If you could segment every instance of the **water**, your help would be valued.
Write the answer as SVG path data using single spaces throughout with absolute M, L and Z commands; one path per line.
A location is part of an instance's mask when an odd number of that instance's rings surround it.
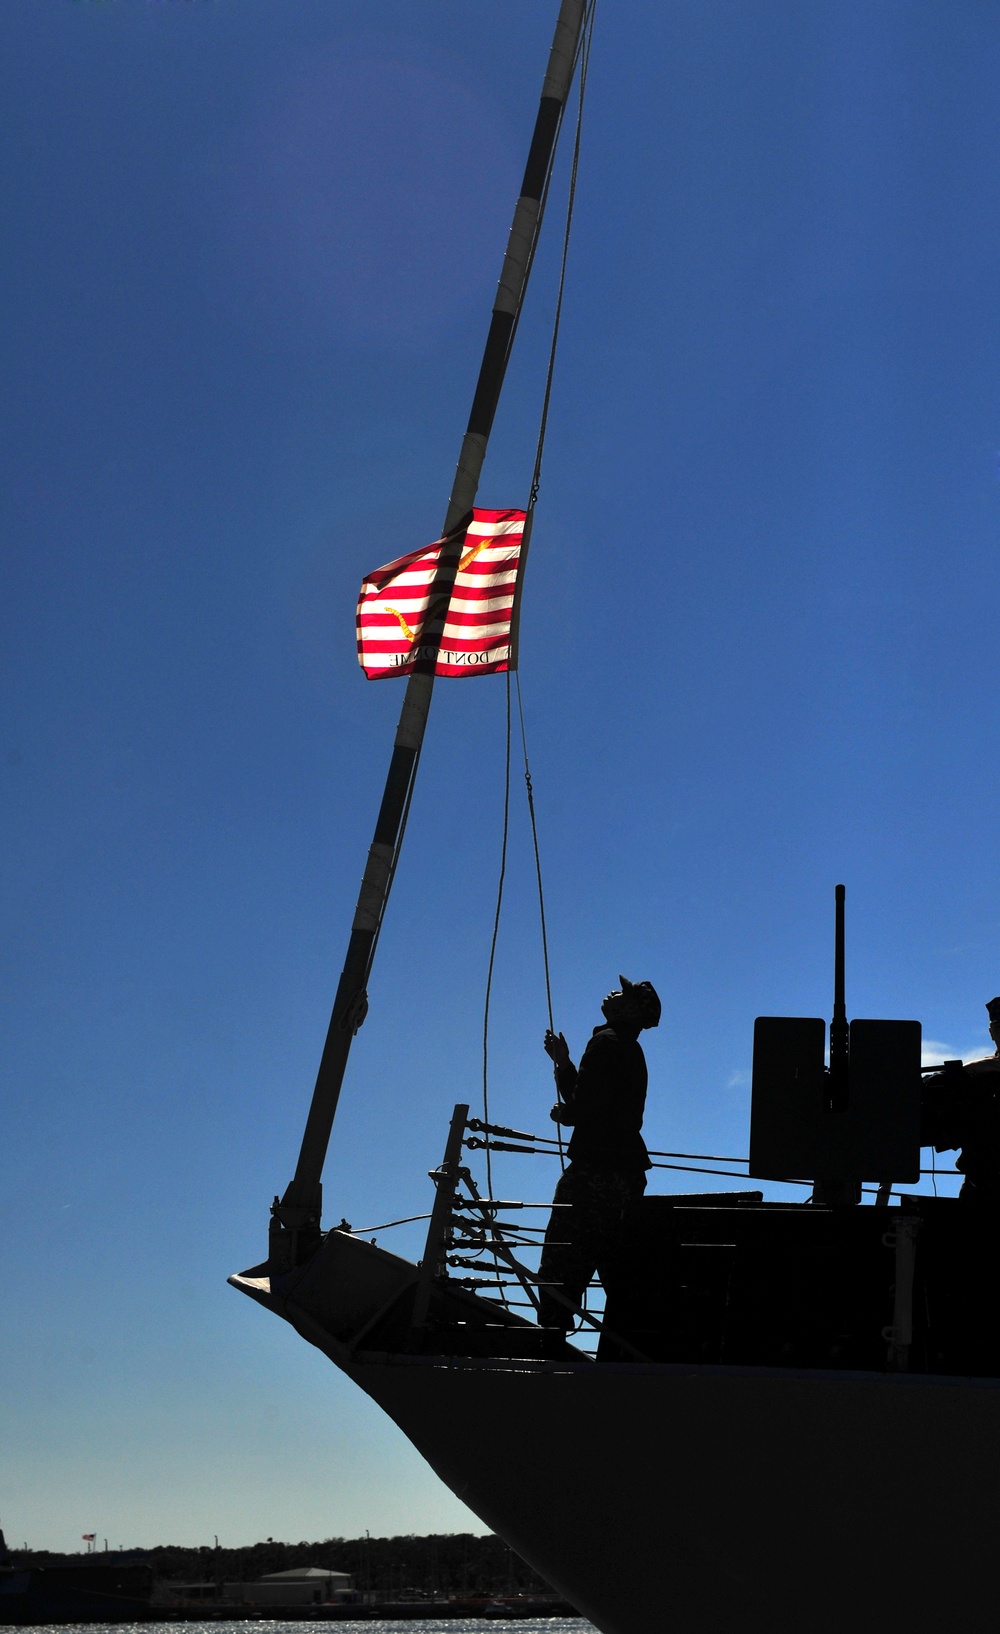
M 497 1616 L 398 1620 L 369 1618 L 359 1620 L 322 1622 L 331 1634 L 597 1634 L 592 1625 L 581 1617 L 508 1618 Z M 136 1624 L 36 1625 L 35 1634 L 94 1634 L 94 1629 L 107 1628 L 121 1634 L 184 1634 L 247 1634 L 250 1629 L 259 1630 L 261 1634 L 301 1634 L 317 1625 L 310 1620 L 283 1621 L 254 1618 L 237 1621 L 171 1622 L 145 1622 Z M 14 1634 L 14 1630 L 0 1624 L 0 1634 Z
M 332 1634 L 597 1634 L 592 1625 L 581 1617 L 507 1618 L 499 1616 L 397 1620 L 370 1618 L 346 1621 L 305 1620 L 282 1621 L 257 1618 L 235 1621 L 171 1622 L 146 1622 L 135 1624 L 37 1625 L 34 1634 L 93 1634 L 97 1628 L 113 1628 L 116 1634 L 182 1634 L 247 1634 L 250 1629 L 259 1630 L 261 1634 L 305 1634 L 319 1623 Z M 8 1630 L 0 1624 L 0 1634 L 8 1634 Z

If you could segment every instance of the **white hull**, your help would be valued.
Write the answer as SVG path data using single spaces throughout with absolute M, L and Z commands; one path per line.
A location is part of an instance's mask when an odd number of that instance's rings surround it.
M 279 1292 L 251 1272 L 233 1282 L 293 1322 L 388 1413 L 454 1493 L 606 1634 L 719 1634 L 760 1629 L 768 1634 L 881 1631 L 892 1618 L 910 1634 L 937 1634 L 951 1626 L 995 1632 L 998 1623 L 994 1563 L 1000 1526 L 1000 1385 L 987 1381 L 896 1375 L 776 1371 L 661 1364 L 614 1365 L 453 1359 L 353 1352 L 346 1337 L 415 1272 L 405 1263 L 347 1238 L 330 1246 L 339 1272 L 325 1251 Z

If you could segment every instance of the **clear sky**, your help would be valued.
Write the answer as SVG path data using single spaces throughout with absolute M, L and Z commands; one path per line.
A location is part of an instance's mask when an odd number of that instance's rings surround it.
M 362 678 L 354 648 L 354 604 L 362 573 L 435 537 L 442 521 L 543 72 L 555 0 L 3 0 L 3 377 L 3 1294 L 0 1519 L 12 1541 L 76 1548 L 84 1531 L 123 1545 L 466 1528 L 475 1523 L 371 1405 L 294 1334 L 225 1286 L 226 1275 L 263 1257 L 268 1203 L 291 1176 L 402 692 Z M 919 1018 L 933 1053 L 988 1051 L 984 1002 L 998 992 L 996 543 L 1000 510 L 1000 10 L 982 0 L 600 1 L 557 380 L 524 605 L 522 675 L 548 903 L 556 1019 L 578 1053 L 618 972 L 657 983 L 665 1019 L 648 1040 L 651 1145 L 745 1154 L 753 1018 L 759 1013 L 830 1015 L 834 883 L 848 885 L 848 1013 Z M 479 1095 L 483 991 L 499 853 L 504 681 L 483 677 L 438 685 L 408 836 L 326 1174 L 327 1218 L 370 1224 L 426 1209 L 452 1103 Z M 529 833 L 518 797 L 494 1008 L 492 1106 L 501 1121 L 544 1129 L 551 1091 Z M 484 505 L 524 504 L 537 424 L 560 231 L 553 206 L 481 490 Z M 503 1190 L 547 1197 L 555 1177 L 542 1165 L 503 1171 Z M 418 1257 L 420 1234 L 397 1232 L 399 1251 Z

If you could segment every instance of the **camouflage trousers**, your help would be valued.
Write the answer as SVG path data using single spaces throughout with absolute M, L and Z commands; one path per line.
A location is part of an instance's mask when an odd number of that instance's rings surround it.
M 607 1170 L 578 1161 L 570 1164 L 558 1182 L 553 1201 L 569 1207 L 553 1207 L 545 1237 L 539 1271 L 540 1325 L 569 1330 L 576 1317 L 544 1284 L 556 1284 L 559 1293 L 576 1305 L 581 1305 L 587 1286 L 596 1271 L 607 1293 L 609 1275 L 613 1280 L 619 1239 L 626 1214 L 646 1190 L 645 1172 Z

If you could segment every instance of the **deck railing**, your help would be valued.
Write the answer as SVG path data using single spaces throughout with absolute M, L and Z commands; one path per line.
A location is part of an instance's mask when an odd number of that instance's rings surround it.
M 508 1311 L 537 1322 L 541 1283 L 537 1268 L 551 1210 L 569 1205 L 504 1198 L 482 1191 L 465 1157 L 465 1153 L 507 1154 L 558 1159 L 562 1149 L 557 1137 L 537 1134 L 471 1117 L 466 1104 L 454 1108 L 443 1161 L 430 1175 L 436 1187 L 434 1206 L 429 1213 L 389 1222 L 356 1233 L 363 1236 L 427 1218 L 428 1228 L 413 1316 L 414 1328 L 426 1322 L 433 1286 L 440 1279 L 498 1303 Z M 749 1158 L 671 1151 L 650 1150 L 651 1169 L 747 1181 Z M 603 1327 L 604 1291 L 598 1281 L 591 1282 L 581 1308 L 562 1297 L 558 1284 L 545 1284 L 552 1296 L 568 1305 L 575 1319 L 574 1345 L 585 1353 L 594 1354 Z M 920 1173 L 937 1178 L 957 1175 L 957 1169 L 935 1166 Z M 811 1180 L 781 1182 L 811 1190 Z M 883 1188 L 878 1201 L 888 1203 L 889 1194 Z M 875 1186 L 862 1189 L 875 1195 Z

